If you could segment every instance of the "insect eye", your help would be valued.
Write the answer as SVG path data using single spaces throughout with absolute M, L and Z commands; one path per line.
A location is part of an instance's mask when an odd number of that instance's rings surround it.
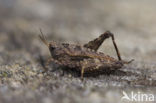
M 51 52 L 53 50 L 56 48 L 52 46 L 49 48 Z

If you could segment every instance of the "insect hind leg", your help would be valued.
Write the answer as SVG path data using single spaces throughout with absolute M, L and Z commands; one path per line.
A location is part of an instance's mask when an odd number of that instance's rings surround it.
M 106 39 L 110 37 L 109 33 L 107 32 L 106 32 L 102 34 L 97 38 L 91 41 L 90 41 L 86 44 L 84 44 L 84 47 L 89 48 L 93 50 L 97 51 L 101 45 L 104 41 Z
M 84 45 L 84 47 L 92 49 L 96 51 L 97 51 L 100 46 L 101 46 L 105 39 L 109 38 L 110 36 L 112 39 L 112 41 L 114 46 L 119 60 L 122 60 L 120 54 L 120 53 L 117 46 L 115 41 L 114 34 L 113 35 L 110 31 L 106 31 L 106 32 L 102 34 L 97 38 L 92 41 L 91 41 L 88 43 Z
M 117 46 L 115 41 L 114 34 L 110 33 L 112 32 L 107 31 L 108 35 L 110 35 L 112 39 L 113 44 L 115 48 L 118 58 L 118 60 L 122 61 L 120 60 L 122 60 L 120 54 L 120 53 Z

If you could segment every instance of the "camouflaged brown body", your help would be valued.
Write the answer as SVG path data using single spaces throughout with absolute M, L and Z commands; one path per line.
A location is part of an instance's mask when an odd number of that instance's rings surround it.
M 84 64 L 85 63 L 90 64 L 85 67 L 84 73 L 87 73 L 97 71 L 101 71 L 101 72 L 109 69 L 110 70 L 114 70 L 122 67 L 123 65 L 123 63 L 105 54 L 100 52 L 96 52 L 95 50 L 92 50 L 83 46 L 78 45 L 68 44 L 62 43 L 64 44 L 58 44 L 58 46 L 54 51 L 50 50 L 51 52 L 52 58 L 54 58 L 55 62 L 56 63 L 60 65 L 68 67 L 73 69 L 73 68 L 78 71 L 81 71 L 81 69 Z M 49 47 L 50 49 L 50 44 Z
M 80 71 L 81 73 L 81 78 L 83 78 L 83 74 L 90 73 L 90 74 L 99 73 L 107 71 L 116 70 L 120 68 L 125 64 L 127 64 L 131 62 L 126 62 L 122 60 L 120 55 L 119 51 L 115 42 L 114 36 L 111 32 L 107 31 L 106 32 L 102 34 L 97 38 L 93 40 L 82 46 L 81 45 L 77 45 L 64 43 L 58 43 L 51 41 L 53 42 L 48 43 L 43 35 L 43 34 L 39 36 L 43 43 L 47 45 L 50 51 L 52 57 L 50 60 L 55 63 L 65 67 L 67 67 L 75 71 Z M 104 40 L 105 40 L 110 37 L 111 37 L 114 46 L 117 54 L 118 60 L 105 54 L 101 52 L 97 52 L 98 48 L 100 47 Z

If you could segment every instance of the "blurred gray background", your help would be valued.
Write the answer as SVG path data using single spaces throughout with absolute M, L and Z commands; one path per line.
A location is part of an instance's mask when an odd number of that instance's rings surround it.
M 154 0 L 78 0 L 0 0 L 0 103 L 7 102 L 21 103 L 22 102 L 48 103 L 52 102 L 56 103 L 81 102 L 85 103 L 86 102 L 97 103 L 106 102 L 110 103 L 114 101 L 120 101 L 123 89 L 130 91 L 133 90 L 146 92 L 147 88 L 151 88 L 148 93 L 153 91 L 156 95 L 155 85 L 156 87 L 156 62 L 156 47 L 155 49 L 156 41 L 156 1 Z M 133 63 L 124 67 L 125 75 L 109 75 L 111 76 L 104 75 L 97 77 L 87 77 L 83 83 L 78 77 L 75 77 L 68 73 L 63 76 L 61 74 L 62 70 L 43 75 L 40 71 L 43 69 L 39 61 L 39 57 L 42 56 L 45 61 L 50 57 L 48 50 L 38 38 L 40 33 L 39 28 L 41 28 L 44 34 L 45 34 L 49 41 L 51 40 L 76 44 L 83 44 L 97 37 L 107 30 L 110 30 L 114 35 L 122 57 L 125 60 L 136 59 Z M 116 56 L 111 40 L 106 40 L 99 50 L 115 58 Z M 113 99 L 114 91 L 117 98 Z

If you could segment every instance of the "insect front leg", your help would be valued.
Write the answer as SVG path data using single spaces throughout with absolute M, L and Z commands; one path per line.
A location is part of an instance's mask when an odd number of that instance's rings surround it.
M 58 61 L 53 59 L 54 58 L 49 58 L 46 63 L 45 66 L 43 73 L 47 72 L 49 67 L 49 64 L 52 62 L 56 64 L 60 65 L 62 64 Z
M 48 70 L 48 66 L 50 63 L 51 62 L 54 60 L 51 58 L 50 59 L 49 58 L 43 67 L 44 69 L 42 73 L 46 73 Z

